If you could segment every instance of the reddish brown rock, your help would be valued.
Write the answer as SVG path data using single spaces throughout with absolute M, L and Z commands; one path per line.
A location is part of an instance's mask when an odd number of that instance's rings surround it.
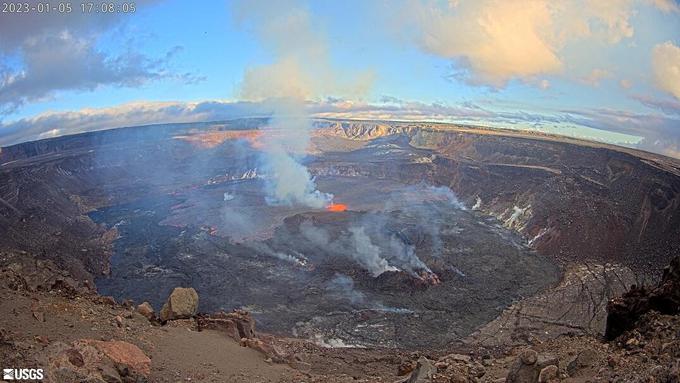
M 117 304 L 114 298 L 110 296 L 102 296 L 98 298 L 98 302 L 101 303 L 106 304 L 111 306 L 115 306 Z
M 198 329 L 201 331 L 207 329 L 215 330 L 223 332 L 232 338 L 238 341 L 244 338 L 250 339 L 255 337 L 255 323 L 250 313 L 242 310 L 236 310 L 230 313 L 221 312 L 208 315 L 202 315 L 197 317 Z
M 150 321 L 152 321 L 156 319 L 155 311 L 154 310 L 150 303 L 146 302 L 143 302 L 143 303 L 137 306 L 136 309 L 137 312 L 148 319 Z
M 417 364 L 416 361 L 408 359 L 401 362 L 398 368 L 397 375 L 400 376 L 404 376 L 411 373 L 416 367 Z
M 558 367 L 554 365 L 550 365 L 542 369 L 540 372 L 538 380 L 539 383 L 553 383 L 559 381 L 559 371 Z
M 406 383 L 424 383 L 431 382 L 433 376 L 436 372 L 436 369 L 433 365 L 431 361 L 424 357 L 421 357 L 418 361 L 416 367 L 412 373 Z
M 112 341 L 83 340 L 83 342 L 92 345 L 98 350 L 105 355 L 115 363 L 121 364 L 129 367 L 133 370 L 145 376 L 146 376 L 150 373 L 151 361 L 141 349 L 130 343 L 116 340 Z

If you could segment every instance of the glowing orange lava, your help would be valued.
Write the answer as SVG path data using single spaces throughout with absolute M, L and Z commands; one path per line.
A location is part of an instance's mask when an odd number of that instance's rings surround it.
M 343 204 L 338 204 L 332 203 L 326 207 L 327 211 L 334 212 L 342 212 L 347 210 L 347 205 Z

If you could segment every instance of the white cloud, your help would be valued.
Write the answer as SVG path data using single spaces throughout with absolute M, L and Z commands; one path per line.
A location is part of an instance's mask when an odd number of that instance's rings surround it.
M 518 79 L 533 85 L 541 84 L 537 77 L 563 74 L 578 67 L 594 65 L 587 70 L 596 70 L 594 52 L 601 52 L 609 46 L 632 38 L 636 34 L 632 19 L 640 7 L 653 6 L 668 12 L 676 10 L 676 4 L 668 0 L 576 0 L 562 1 L 540 0 L 479 0 L 475 1 L 454 1 L 444 5 L 438 2 L 411 1 L 404 6 L 397 21 L 398 27 L 402 32 L 416 35 L 407 37 L 428 53 L 454 60 L 457 66 L 465 70 L 464 76 L 468 82 L 503 88 L 509 80 Z
M 130 126 L 152 124 L 209 121 L 234 118 L 268 115 L 268 111 L 258 104 L 243 102 L 205 101 L 207 102 L 135 102 L 104 108 L 88 108 L 77 111 L 49 112 L 11 122 L 0 122 L 0 145 L 4 146 L 59 135 L 65 135 Z
M 680 124 L 680 106 L 676 103 L 659 105 L 656 100 L 646 100 L 650 107 L 663 110 L 665 114 L 640 114 L 608 109 L 560 110 L 537 113 L 518 110 L 495 110 L 471 103 L 452 105 L 403 100 L 386 97 L 378 103 L 370 103 L 340 99 L 332 99 L 306 103 L 305 108 L 311 117 L 377 120 L 433 121 L 473 124 L 484 126 L 533 129 L 590 139 L 602 139 L 607 136 L 606 132 L 613 132 L 614 142 L 623 143 L 663 154 L 680 157 L 680 132 L 677 128 Z M 264 103 L 225 101 L 205 101 L 201 102 L 137 102 L 104 108 L 65 112 L 51 112 L 7 123 L 0 123 L 0 145 L 5 146 L 16 143 L 55 136 L 121 127 L 151 124 L 216 121 L 247 117 L 271 116 L 271 105 Z M 584 133 L 583 127 L 597 130 Z
M 624 89 L 629 89 L 633 87 L 633 84 L 631 80 L 627 79 L 621 79 L 619 82 L 619 86 Z
M 680 100 L 680 48 L 669 41 L 655 46 L 652 53 L 652 65 L 654 78 L 656 86 L 661 90 L 669 93 Z
M 604 80 L 613 77 L 612 73 L 605 69 L 595 68 L 587 76 L 581 77 L 579 80 L 583 83 L 595 87 L 599 87 L 603 79 Z
M 662 11 L 668 13 L 672 12 L 676 12 L 680 13 L 680 6 L 676 0 L 648 0 L 646 1 Z
M 404 10 L 404 17 L 414 22 L 418 32 L 417 43 L 427 52 L 444 57 L 455 59 L 468 68 L 473 82 L 501 86 L 514 77 L 524 78 L 541 74 L 557 72 L 562 68 L 562 64 L 556 54 L 556 50 L 545 33 L 551 27 L 552 21 L 550 10 L 546 1 L 534 0 L 519 1 L 486 0 L 471 2 L 461 2 L 448 8 L 444 8 L 437 4 L 416 2 Z
M 250 67 L 246 70 L 241 88 L 242 99 L 258 101 L 270 98 L 293 98 L 299 100 L 313 99 L 333 95 L 354 96 L 363 94 L 372 86 L 373 74 L 368 71 L 357 73 L 350 73 L 335 65 L 330 58 L 328 44 L 320 24 L 315 22 L 309 10 L 294 1 L 284 0 L 274 2 L 260 0 L 234 1 L 234 10 L 237 21 L 245 24 L 257 34 L 261 41 L 274 55 L 274 63 Z
M 103 33 L 122 24 L 125 19 L 119 14 L 99 13 L 85 14 L 74 9 L 71 13 L 60 15 L 42 14 L 35 12 L 18 15 L 0 12 L 0 60 L 11 55 L 19 60 L 19 66 L 11 67 L 0 61 L 0 116 L 12 112 L 27 103 L 53 97 L 60 91 L 68 90 L 89 91 L 105 85 L 134 87 L 151 80 L 166 78 L 178 79 L 184 82 L 192 82 L 200 79 L 190 74 L 177 74 L 169 71 L 166 64 L 180 48 L 171 48 L 165 56 L 152 58 L 128 46 L 122 54 L 112 55 L 97 48 L 98 40 Z M 136 3 L 139 8 L 156 1 L 143 0 Z M 35 0 L 28 3 L 35 5 Z
M 131 50 L 120 56 L 110 56 L 96 49 L 93 41 L 76 37 L 67 31 L 54 35 L 44 35 L 27 39 L 22 45 L 23 68 L 16 71 L 4 70 L 4 75 L 0 76 L 0 111 L 11 111 L 26 103 L 50 97 L 56 90 L 93 90 L 102 85 L 135 86 L 151 80 L 168 77 L 164 67 L 172 52 L 159 59 L 151 59 L 140 53 Z

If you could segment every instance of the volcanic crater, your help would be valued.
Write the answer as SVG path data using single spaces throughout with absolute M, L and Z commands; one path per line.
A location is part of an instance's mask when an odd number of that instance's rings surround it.
M 422 348 L 443 348 L 455 342 L 483 341 L 499 331 L 517 338 L 540 327 L 547 333 L 603 331 L 604 301 L 623 290 L 628 283 L 655 275 L 680 248 L 680 164 L 666 157 L 601 144 L 537 134 L 442 124 L 315 120 L 309 153 L 302 159 L 320 193 L 333 194 L 332 205 L 314 207 L 270 201 L 267 192 L 270 175 L 261 163 L 261 135 L 267 119 L 247 119 L 203 124 L 177 124 L 129 128 L 62 137 L 3 148 L 0 157 L 0 224 L 4 232 L 0 245 L 7 249 L 25 249 L 55 261 L 79 278 L 94 280 L 100 294 L 160 305 L 175 286 L 192 286 L 199 292 L 201 312 L 243 308 L 253 313 L 262 331 L 300 337 L 331 346 Z

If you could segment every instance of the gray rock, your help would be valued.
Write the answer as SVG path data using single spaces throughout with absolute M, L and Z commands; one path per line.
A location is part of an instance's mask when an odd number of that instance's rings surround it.
M 155 313 L 153 307 L 147 302 L 143 302 L 143 303 L 137 306 L 136 309 L 137 312 L 151 321 L 155 319 Z
M 436 368 L 433 365 L 431 361 L 424 357 L 420 357 L 418 361 L 415 370 L 411 374 L 409 378 L 406 383 L 427 383 L 431 382 L 431 376 L 436 372 Z
M 548 383 L 555 382 L 559 380 L 559 368 L 555 365 L 549 365 L 541 370 L 538 379 L 539 383 Z
M 99 368 L 99 370 L 102 378 L 105 382 L 110 383 L 120 383 L 123 381 L 122 380 L 117 370 L 111 366 L 108 365 L 104 365 Z
M 506 379 L 506 383 L 535 383 L 539 382 L 539 378 L 543 370 L 547 369 L 551 366 L 557 370 L 557 358 L 549 356 L 539 356 L 536 351 L 528 349 L 522 352 L 512 365 Z
M 567 369 L 568 374 L 571 375 L 575 374 L 578 370 L 595 365 L 597 358 L 597 352 L 591 349 L 586 349 L 582 351 L 568 364 Z
M 538 355 L 536 351 L 532 350 L 529 349 L 524 351 L 520 354 L 520 358 L 523 364 L 528 365 L 532 365 L 536 363 L 538 359 Z

